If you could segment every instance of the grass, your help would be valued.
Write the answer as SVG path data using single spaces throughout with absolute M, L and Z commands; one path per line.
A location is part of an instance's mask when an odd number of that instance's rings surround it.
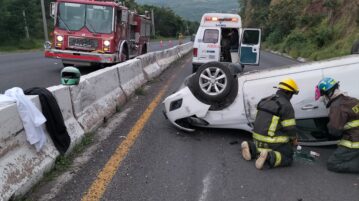
M 135 95 L 142 96 L 144 96 L 146 94 L 144 88 L 142 87 L 140 87 L 135 90 Z
M 86 133 L 80 143 L 75 146 L 70 154 L 66 155 L 62 155 L 56 158 L 55 164 L 52 170 L 51 171 L 46 173 L 41 181 L 32 188 L 29 193 L 33 192 L 35 189 L 41 186 L 45 185 L 49 182 L 52 181 L 60 175 L 70 169 L 73 163 L 74 159 L 84 152 L 84 150 L 90 146 L 94 141 L 94 133 Z M 9 200 L 16 201 L 31 201 L 27 198 L 26 194 L 25 196 L 12 198 Z
M 44 180 L 45 181 L 51 181 L 55 178 L 60 175 L 64 172 L 68 170 L 71 166 L 75 158 L 82 153 L 83 153 L 86 148 L 93 143 L 94 139 L 94 133 L 86 133 L 80 143 L 76 145 L 70 154 L 64 156 L 60 156 L 56 159 L 55 164 L 53 170 L 45 175 Z
M 122 106 L 120 105 L 116 105 L 116 112 L 121 112 L 122 110 Z
M 151 84 L 161 82 L 162 80 L 158 77 L 157 77 L 153 78 L 153 79 L 148 81 L 147 84 Z
M 294 58 L 303 57 L 312 60 L 321 60 L 350 54 L 351 49 L 354 42 L 359 39 L 359 15 L 357 15 L 358 10 L 354 1 L 346 1 L 342 0 L 337 1 L 341 6 L 338 7 L 335 12 L 336 14 L 330 17 L 327 13 L 318 12 L 312 16 L 311 13 L 313 8 L 320 9 L 325 9 L 323 5 L 315 4 L 311 1 L 306 1 L 299 15 L 295 18 L 297 21 L 292 29 L 284 29 L 282 25 L 273 26 L 265 25 L 270 27 L 271 32 L 267 33 L 263 47 L 288 54 Z M 276 3 L 285 2 L 283 1 L 279 1 Z M 288 1 L 292 3 L 296 1 Z
M 342 22 L 339 22 L 334 26 L 332 35 L 324 40 L 322 40 L 326 42 L 323 46 L 319 46 L 316 39 L 322 37 L 326 37 L 320 35 L 322 29 L 329 29 L 324 26 L 317 28 L 317 32 L 310 30 L 305 31 L 299 30 L 295 30 L 280 42 L 276 44 L 269 44 L 268 42 L 264 42 L 263 47 L 269 49 L 289 54 L 291 57 L 296 58 L 301 57 L 316 61 L 340 56 L 349 55 L 354 42 L 359 39 L 359 28 L 355 28 L 350 31 L 352 32 L 346 32 L 346 29 L 341 28 L 346 25 Z M 301 38 L 295 40 L 296 35 L 300 35 L 298 33 L 302 34 Z
M 11 41 L 3 42 L 0 46 L 0 52 L 15 52 L 22 51 L 37 50 L 42 48 L 43 46 L 43 40 L 34 39 L 32 40 L 27 40 L 15 41 Z

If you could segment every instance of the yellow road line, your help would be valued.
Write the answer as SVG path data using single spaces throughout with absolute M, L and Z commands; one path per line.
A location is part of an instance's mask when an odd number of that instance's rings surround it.
M 82 197 L 81 201 L 96 201 L 100 200 L 104 193 L 108 185 L 111 181 L 117 170 L 126 156 L 147 122 L 155 109 L 160 102 L 169 84 L 174 78 L 175 74 L 174 73 L 171 77 L 155 98 L 150 104 L 137 121 L 128 134 L 126 139 L 121 143 L 99 174 L 88 190 L 86 194 Z M 185 67 L 183 65 L 181 68 Z

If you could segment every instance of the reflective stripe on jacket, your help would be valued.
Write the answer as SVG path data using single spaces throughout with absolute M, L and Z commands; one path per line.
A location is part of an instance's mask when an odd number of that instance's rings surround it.
M 290 138 L 294 138 L 296 135 L 296 123 L 294 114 L 294 110 L 290 102 L 290 97 L 284 92 L 279 90 L 276 94 L 262 99 L 258 104 L 257 109 L 258 110 L 254 124 L 253 133 L 253 138 L 256 140 L 269 143 L 285 143 L 289 142 Z
M 340 140 L 339 145 L 349 148 L 355 149 L 359 149 L 359 142 L 353 142 L 346 140 Z
M 359 146 L 359 100 L 348 96 L 340 95 L 329 102 L 328 106 L 330 107 L 329 116 L 329 122 L 327 126 L 330 134 L 336 136 L 342 136 L 342 140 L 340 141 L 339 145 L 344 146 L 350 148 L 358 148 Z

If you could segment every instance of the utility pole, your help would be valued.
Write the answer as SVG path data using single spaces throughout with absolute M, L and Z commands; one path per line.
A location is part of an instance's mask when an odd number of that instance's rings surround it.
M 22 13 L 24 18 L 25 29 L 26 39 L 29 40 L 30 39 L 29 32 L 27 24 L 25 11 L 24 9 Z
M 43 25 L 44 31 L 45 41 L 49 41 L 48 35 L 47 24 L 45 9 L 44 0 L 41 0 L 42 15 L 43 21 Z
M 151 14 L 152 28 L 152 36 L 155 36 L 155 30 L 154 15 L 154 11 L 155 10 L 151 9 Z

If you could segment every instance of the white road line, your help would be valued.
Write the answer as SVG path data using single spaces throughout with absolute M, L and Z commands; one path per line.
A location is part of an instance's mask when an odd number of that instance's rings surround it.
M 207 199 L 210 189 L 212 181 L 212 171 L 208 173 L 202 182 L 203 183 L 203 187 L 201 195 L 199 201 L 203 201 L 207 200 Z

